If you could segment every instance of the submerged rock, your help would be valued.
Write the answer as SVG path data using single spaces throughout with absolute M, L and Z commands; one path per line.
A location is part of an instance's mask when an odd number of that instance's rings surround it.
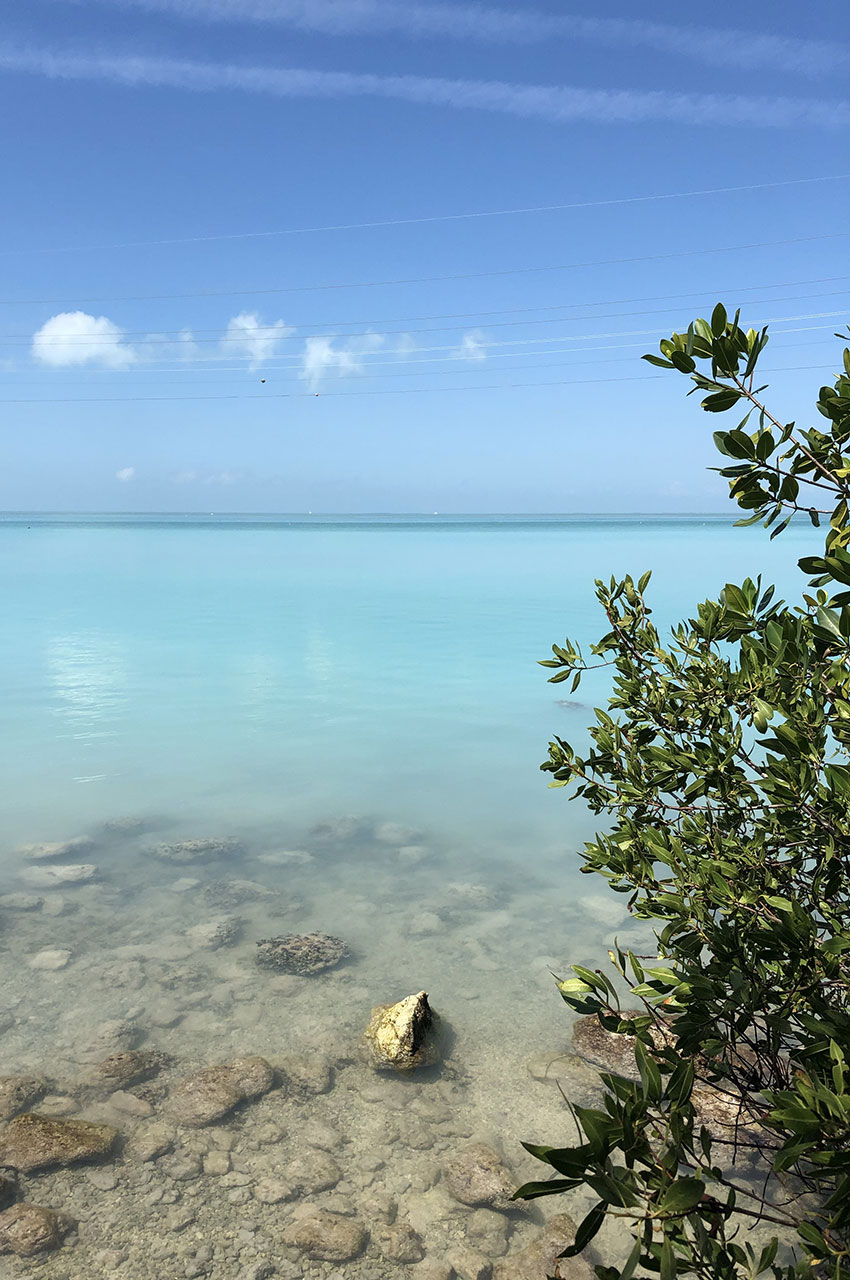
M 174 842 L 160 843 L 149 852 L 161 860 L 180 864 L 209 861 L 214 859 L 235 856 L 242 853 L 242 846 L 235 839 L 205 837 Z
M 112 1126 L 77 1120 L 53 1118 L 27 1112 L 12 1119 L 0 1136 L 0 1162 L 22 1172 L 95 1161 L 105 1158 L 111 1153 L 119 1133 Z
M 350 953 L 347 946 L 341 939 L 319 932 L 301 935 L 290 934 L 270 939 L 260 940 L 257 944 L 256 962 L 259 966 L 286 973 L 305 974 L 315 974 L 336 966 Z
M 395 1004 L 375 1006 L 365 1033 L 365 1040 L 371 1063 L 375 1070 L 409 1071 L 422 1066 L 432 1065 L 439 1061 L 440 1053 L 436 1041 L 436 1031 L 438 1020 L 429 1005 L 427 992 L 421 991 Z
M 186 932 L 186 936 L 192 946 L 199 949 L 210 950 L 216 950 L 222 947 L 231 945 L 238 941 L 242 930 L 242 922 L 234 917 L 225 916 L 190 927 Z
M 24 845 L 17 850 L 18 854 L 29 862 L 36 862 L 49 861 L 65 858 L 72 858 L 88 852 L 92 849 L 94 843 L 89 836 L 81 836 L 63 842 L 39 843 Z
M 243 1102 L 253 1100 L 268 1092 L 274 1086 L 274 1071 L 264 1059 L 257 1057 L 246 1057 L 229 1063 L 200 1070 L 175 1087 L 169 1095 L 167 1108 L 172 1117 L 180 1124 L 192 1127 L 203 1127 L 222 1119 Z
M 576 1224 L 568 1214 L 562 1213 L 549 1219 L 541 1236 L 524 1249 L 497 1262 L 493 1269 L 493 1280 L 593 1280 L 594 1272 L 592 1266 L 582 1257 L 560 1259 L 560 1254 L 575 1240 Z
M 12 1253 L 24 1257 L 29 1257 L 58 1247 L 64 1238 L 76 1225 L 75 1221 L 66 1215 L 35 1205 L 23 1203 L 11 1206 L 0 1214 L 0 1253 Z
M 41 1079 L 24 1076 L 0 1076 L 0 1120 L 7 1120 L 31 1107 L 47 1093 L 47 1084 Z
M 40 951 L 31 957 L 28 962 L 30 968 L 46 972 L 62 970 L 68 965 L 72 957 L 72 952 L 66 949 L 48 948 Z
M 52 865 L 39 865 L 28 867 L 22 870 L 21 877 L 26 883 L 38 888 L 53 888 L 85 883 L 92 880 L 96 876 L 98 869 L 95 864 L 54 864 Z
M 448 1157 L 443 1165 L 443 1180 L 450 1195 L 456 1200 L 468 1206 L 481 1206 L 500 1211 L 522 1211 L 526 1207 L 524 1202 L 514 1202 L 511 1197 L 519 1184 L 497 1151 L 483 1143 L 474 1143 Z
M 366 1233 L 361 1224 L 354 1220 L 331 1212 L 317 1210 L 294 1219 L 284 1231 L 282 1236 L 284 1243 L 300 1250 L 315 1261 L 344 1262 L 354 1259 L 362 1252 L 366 1242 Z
M 411 1225 L 405 1223 L 398 1223 L 381 1227 L 373 1237 L 384 1257 L 393 1262 L 403 1264 L 417 1263 L 424 1258 L 425 1252 L 421 1238 Z
M 290 1091 L 305 1096 L 327 1093 L 333 1086 L 334 1080 L 331 1062 L 324 1055 L 317 1053 L 297 1054 L 289 1055 L 275 1060 L 275 1066 Z
M 112 1053 L 94 1066 L 86 1077 L 86 1083 L 95 1086 L 100 1086 L 111 1091 L 122 1089 L 149 1079 L 160 1070 L 165 1061 L 165 1056 L 153 1050 L 145 1050 L 125 1049 Z

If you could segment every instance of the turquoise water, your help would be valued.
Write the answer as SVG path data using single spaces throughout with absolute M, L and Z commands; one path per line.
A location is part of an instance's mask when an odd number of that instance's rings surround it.
M 564 708 L 536 662 L 566 633 L 586 643 L 604 630 L 592 594 L 594 577 L 653 568 L 652 600 L 659 620 L 683 616 L 696 598 L 759 570 L 789 590 L 800 590 L 795 558 L 813 540 L 804 528 L 770 544 L 762 530 L 733 529 L 727 519 L 369 519 L 7 517 L 0 526 L 0 579 L 5 597 L 0 660 L 5 729 L 0 745 L 5 829 L 11 840 L 56 838 L 116 813 L 160 811 L 221 822 L 293 824 L 348 812 L 377 814 L 416 825 L 439 825 L 446 836 L 524 859 L 575 843 L 581 815 L 547 790 L 537 770 L 550 734 L 581 732 L 587 708 Z M 577 695 L 586 704 L 604 688 L 587 680 Z
M 551 979 L 571 962 L 602 964 L 613 936 L 644 953 L 652 943 L 602 885 L 579 875 L 576 853 L 593 829 L 589 816 L 538 772 L 551 734 L 580 739 L 606 686 L 599 672 L 571 698 L 535 664 L 566 634 L 586 645 L 605 630 L 593 597 L 593 578 L 654 569 L 651 599 L 659 623 L 672 623 L 727 581 L 762 572 L 788 595 L 803 588 L 795 558 L 817 544 L 805 527 L 775 541 L 717 518 L 312 519 L 5 516 L 0 523 L 3 834 L 0 856 L 0 1040 L 4 1072 L 38 1078 L 49 1095 L 35 1107 L 114 1125 L 126 1146 L 94 1182 L 77 1169 L 38 1175 L 27 1194 L 78 1219 L 80 1236 L 37 1271 L 42 1280 L 86 1280 L 109 1271 L 127 1280 L 206 1275 L 225 1280 L 271 1274 L 290 1280 L 385 1280 L 515 1274 L 543 1219 L 467 1208 L 446 1192 L 445 1161 L 470 1141 L 494 1145 L 507 1161 L 511 1185 L 541 1175 L 520 1142 L 571 1143 L 574 1135 L 558 1089 L 583 1102 L 592 1099 L 597 1074 L 571 1054 L 570 1019 Z M 360 1045 L 372 1008 L 425 989 L 449 1031 L 445 1064 L 419 1081 L 374 1076 Z M 286 1079 L 293 1056 L 315 1088 L 280 1088 L 207 1129 L 175 1126 L 169 1098 L 192 1071 L 248 1054 L 264 1055 Z M 319 930 L 345 940 L 351 958 L 321 976 L 276 975 L 254 964 L 258 939 Z M 310 1261 L 293 1241 L 300 1213 L 317 1207 L 352 1217 L 365 1231 L 352 1261 Z M 136 1046 L 168 1055 L 153 1082 L 106 1096 L 91 1089 L 91 1067 L 109 1053 Z M 91 880 L 46 888 L 20 846 L 80 837 L 91 841 L 62 860 L 97 866 Z M 394 1259 L 384 1228 L 393 1216 L 416 1232 L 433 1272 Z M 159 844 L 197 838 L 235 840 L 217 855 L 183 865 L 157 855 Z M 150 1125 L 165 1127 L 164 1155 L 145 1162 L 136 1154 Z

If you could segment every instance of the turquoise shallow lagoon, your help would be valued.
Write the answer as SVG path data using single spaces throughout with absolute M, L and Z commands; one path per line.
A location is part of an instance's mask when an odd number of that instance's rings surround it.
M 462 1280 L 467 1255 L 495 1264 L 521 1255 L 540 1222 L 453 1203 L 440 1170 L 453 1150 L 477 1139 L 497 1144 L 517 1177 L 537 1174 L 519 1140 L 570 1140 L 554 1076 L 578 1093 L 592 1085 L 578 1063 L 548 1079 L 545 1065 L 569 1052 L 569 1019 L 549 976 L 573 959 L 601 963 L 612 934 L 640 941 L 619 903 L 577 872 L 576 852 L 593 829 L 583 809 L 548 789 L 538 767 L 552 733 L 580 740 L 605 680 L 599 673 L 571 699 L 536 664 L 564 634 L 587 644 L 604 630 L 593 596 L 593 578 L 654 569 L 651 599 L 659 623 L 673 622 L 726 582 L 761 572 L 787 596 L 803 589 L 794 561 L 815 543 L 804 526 L 770 544 L 764 531 L 734 529 L 729 518 L 78 517 L 7 515 L 0 522 L 3 843 L 0 964 L 3 1070 L 45 1080 L 48 1112 L 114 1122 L 126 1144 L 99 1183 L 72 1170 L 40 1175 L 39 1196 L 80 1220 L 79 1238 L 38 1271 L 47 1277 L 209 1275 L 234 1280 L 254 1264 L 277 1267 L 267 1275 L 372 1278 L 420 1274 L 450 1258 Z M 446 1068 L 422 1082 L 375 1077 L 358 1050 L 371 1007 L 425 988 L 452 1033 Z M 247 1054 L 263 1054 L 287 1085 L 211 1128 L 169 1128 L 168 1091 L 193 1069 Z M 253 963 L 258 938 L 317 930 L 343 938 L 352 954 L 341 967 L 313 977 L 268 974 Z M 291 1239 L 306 1203 L 355 1220 L 367 1234 L 351 1260 L 310 1259 Z M 109 1098 L 87 1086 L 93 1063 L 128 1047 L 166 1055 L 154 1081 Z M 72 862 L 97 865 L 92 879 L 56 888 L 39 884 L 21 846 L 85 837 Z M 178 865 L 155 853 L 158 845 L 199 838 L 231 842 L 209 858 Z M 393 1222 L 411 1226 L 426 1259 L 408 1264 L 386 1239 Z M 132 1154 L 152 1127 L 164 1126 L 166 1151 L 149 1161 Z M 57 969 L 39 956 L 69 953 Z

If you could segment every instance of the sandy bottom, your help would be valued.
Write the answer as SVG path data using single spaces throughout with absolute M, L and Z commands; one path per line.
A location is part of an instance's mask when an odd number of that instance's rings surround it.
M 111 1122 L 121 1133 L 119 1152 L 109 1164 L 34 1174 L 23 1180 L 23 1199 L 71 1214 L 80 1226 L 61 1249 L 40 1259 L 0 1261 L 0 1275 L 76 1280 L 110 1274 L 135 1280 L 212 1276 L 218 1280 L 311 1277 L 381 1280 L 385 1277 L 444 1277 L 488 1274 L 480 1264 L 517 1254 L 540 1234 L 543 1212 L 507 1213 L 464 1206 L 450 1196 L 440 1172 L 445 1158 L 473 1141 L 497 1146 L 518 1183 L 544 1173 L 519 1145 L 524 1140 L 570 1144 L 576 1136 L 556 1084 L 581 1101 L 591 1096 L 596 1074 L 570 1053 L 570 1017 L 550 978 L 571 960 L 600 961 L 614 932 L 626 946 L 643 942 L 614 899 L 564 865 L 560 881 L 512 861 L 476 861 L 425 833 L 378 821 L 335 819 L 276 839 L 272 832 L 188 830 L 162 820 L 126 820 L 90 831 L 91 846 L 54 861 L 32 862 L 10 853 L 1 903 L 0 1010 L 2 1073 L 43 1077 L 50 1093 L 31 1110 Z M 280 1087 L 207 1129 L 179 1128 L 167 1119 L 167 1090 L 200 1067 L 254 1054 L 289 1066 L 301 1085 Z M 450 1034 L 442 1066 L 408 1078 L 374 1073 L 362 1054 L 362 1036 L 373 1005 L 391 1002 L 424 988 Z M 315 1262 L 282 1240 L 287 1226 L 307 1205 L 351 1216 L 371 1234 L 361 1256 L 346 1262 Z M 347 961 L 319 976 L 277 974 L 254 963 L 258 939 L 316 930 L 341 937 L 351 950 Z M 82 1086 L 93 1065 L 118 1049 L 160 1050 L 166 1063 L 154 1079 L 117 1097 L 94 1096 Z M 178 863 L 153 852 L 162 843 L 208 836 L 237 839 L 239 849 Z M 408 1265 L 385 1255 L 380 1231 L 388 1222 L 409 1223 L 421 1237 L 426 1258 Z M 33 886 L 30 872 L 59 862 L 96 863 L 98 875 L 87 883 L 51 888 Z M 140 1159 L 137 1141 L 158 1124 L 169 1130 L 171 1149 L 155 1159 Z M 293 1180 L 293 1167 L 303 1174 L 304 1189 L 289 1200 L 267 1204 L 269 1180 Z M 71 952 L 61 969 L 39 967 L 46 949 Z M 545 1211 L 584 1212 L 576 1198 L 544 1202 Z M 339 1169 L 337 1184 L 318 1190 L 329 1157 Z M 223 923 L 224 944 L 211 947 L 211 925 Z

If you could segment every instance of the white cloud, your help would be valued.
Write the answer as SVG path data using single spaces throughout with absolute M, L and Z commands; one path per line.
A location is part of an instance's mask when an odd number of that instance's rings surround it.
M 281 320 L 266 325 L 256 312 L 242 312 L 230 319 L 222 344 L 222 351 L 230 356 L 243 357 L 249 360 L 251 369 L 256 369 L 276 354 L 279 343 L 295 331 Z
M 120 482 L 125 483 L 133 479 L 135 475 L 135 467 L 130 466 L 119 469 L 115 474 L 115 478 Z
M 485 335 L 479 330 L 473 330 L 464 334 L 458 347 L 454 353 L 454 358 L 470 361 L 479 362 L 487 360 Z
M 330 338 L 322 336 L 308 338 L 305 343 L 302 359 L 302 366 L 299 376 L 315 390 L 326 375 L 332 372 L 340 376 L 362 373 L 364 368 L 364 357 L 382 347 L 384 340 L 380 335 L 367 334 L 338 345 Z
M 658 122 L 715 127 L 719 118 L 733 119 L 736 127 L 790 128 L 804 126 L 833 129 L 850 125 L 850 100 L 777 96 L 577 87 L 573 86 L 329 71 L 300 68 L 263 67 L 105 53 L 92 55 L 56 50 L 27 48 L 0 44 L 0 69 L 38 74 L 54 79 L 107 81 L 129 87 L 168 87 L 194 92 L 235 91 L 284 98 L 338 99 L 362 96 L 422 105 L 491 112 L 526 119 L 540 119 L 557 124 L 585 122 L 618 124 Z
M 124 341 L 123 331 L 105 316 L 96 317 L 81 311 L 60 313 L 52 317 L 33 335 L 32 357 L 43 364 L 55 367 L 64 367 L 87 364 L 98 364 L 107 368 L 122 369 L 136 363 L 138 357 L 136 351 Z

